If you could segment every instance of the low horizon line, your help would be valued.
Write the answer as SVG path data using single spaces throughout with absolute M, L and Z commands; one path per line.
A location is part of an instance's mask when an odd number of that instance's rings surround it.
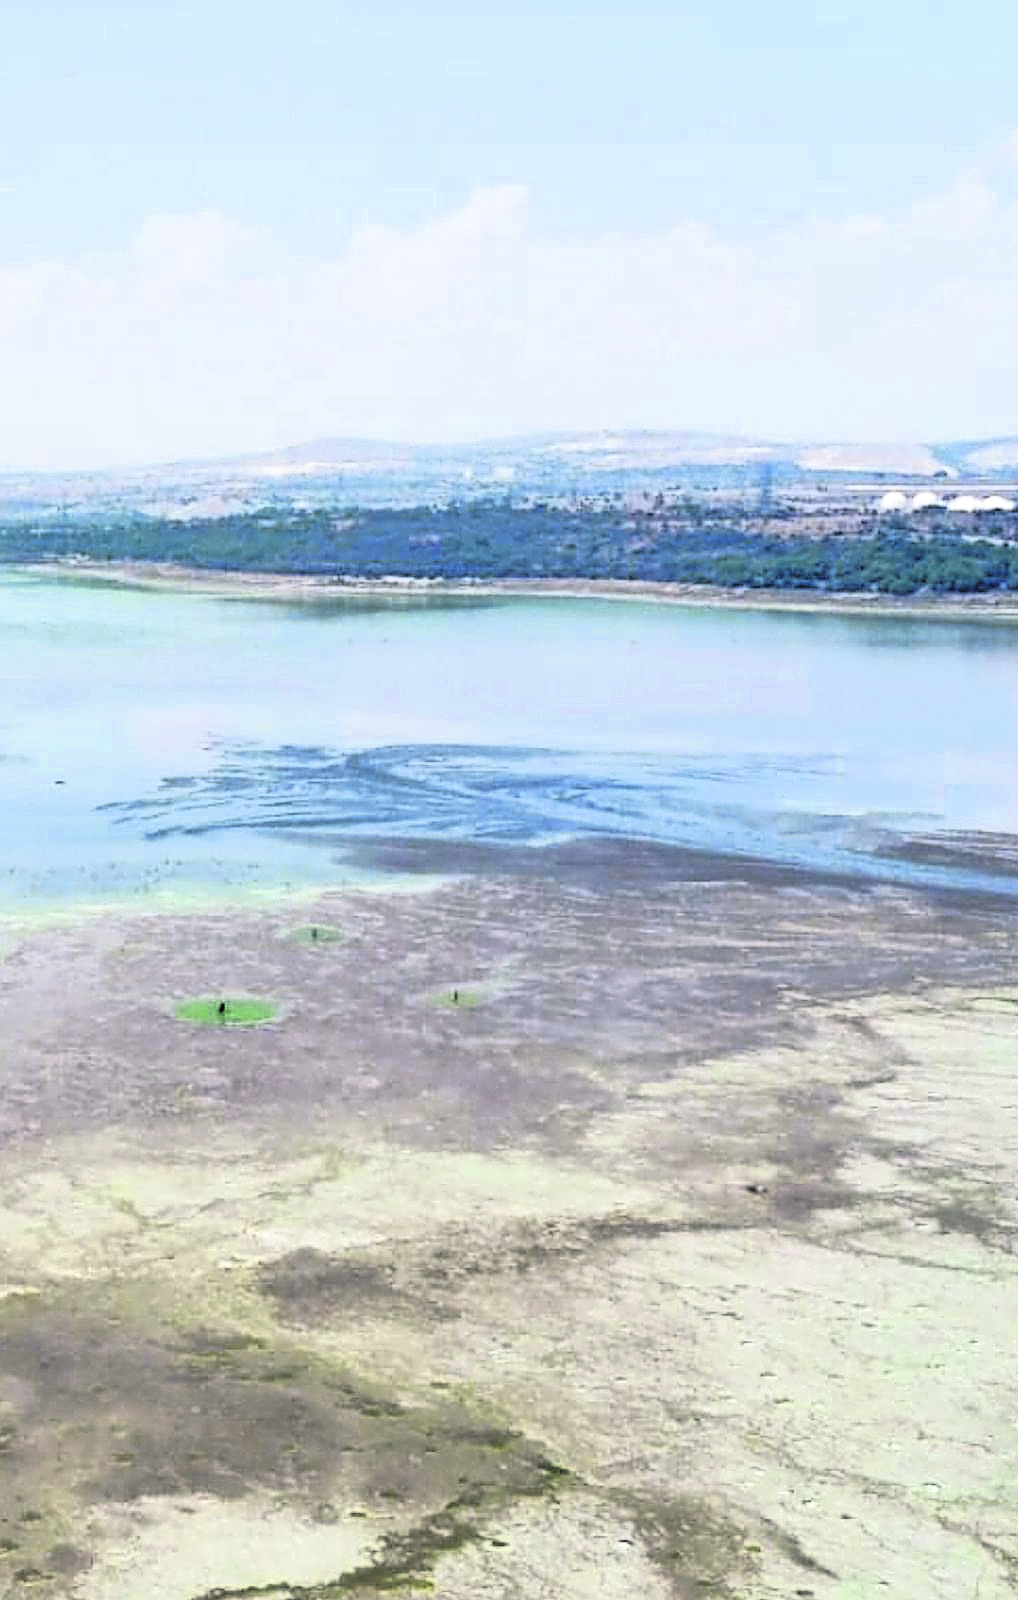
M 75 477 L 220 466 L 232 463 L 243 464 L 287 457 L 322 446 L 339 445 L 403 451 L 450 452 L 519 446 L 532 443 L 618 437 L 622 439 L 676 437 L 730 443 L 762 451 L 830 449 L 925 450 L 985 448 L 1018 440 L 1018 432 L 943 438 L 914 437 L 894 439 L 850 436 L 806 437 L 771 437 L 721 428 L 669 427 L 606 427 L 566 428 L 507 434 L 481 435 L 457 439 L 430 439 L 348 434 L 321 434 L 294 443 L 219 453 L 96 465 L 34 467 L 29 465 L 0 466 L 0 477 Z M 850 467 L 811 470 L 851 471 Z M 688 463 L 708 467 L 710 462 Z

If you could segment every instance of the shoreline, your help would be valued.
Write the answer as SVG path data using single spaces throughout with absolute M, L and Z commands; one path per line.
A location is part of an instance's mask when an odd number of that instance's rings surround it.
M 316 602 L 335 598 L 394 599 L 584 598 L 647 602 L 701 608 L 861 616 L 893 616 L 948 620 L 983 620 L 1004 623 L 1018 622 L 1018 595 L 985 594 L 921 597 L 852 592 L 837 594 L 792 589 L 750 590 L 680 583 L 617 579 L 435 579 L 392 576 L 376 579 L 341 576 L 259 573 L 240 569 L 218 572 L 168 563 L 90 561 L 82 559 L 59 559 L 47 562 L 13 563 L 6 569 L 14 574 L 65 579 L 81 578 L 120 587 L 195 594 L 216 598 Z
M 119 891 L 103 896 L 0 901 L 0 967 L 7 950 L 22 939 L 53 930 L 83 930 L 109 921 L 136 922 L 171 920 L 186 922 L 198 918 L 297 915 L 307 907 L 337 897 L 395 897 L 433 894 L 453 880 L 454 874 L 419 872 L 362 875 L 298 884 L 287 882 L 212 886 L 172 885 L 156 890 Z
M 623 884 L 634 894 L 667 884 L 675 892 L 721 890 L 737 886 L 748 892 L 781 892 L 807 896 L 853 896 L 865 901 L 906 896 L 933 912 L 981 912 L 1013 919 L 1018 911 L 1018 893 L 1011 887 L 1018 836 L 973 833 L 903 836 L 899 846 L 881 850 L 854 869 L 629 836 L 580 835 L 559 841 L 523 844 L 394 836 L 365 839 L 352 850 L 349 874 L 308 882 L 205 885 L 170 883 L 158 889 L 39 900 L 0 900 L 0 964 L 24 939 L 57 931 L 85 933 L 106 924 L 194 923 L 207 918 L 297 917 L 309 907 L 326 902 L 425 900 L 457 885 L 489 885 L 498 893 L 527 884 L 555 884 L 598 894 Z

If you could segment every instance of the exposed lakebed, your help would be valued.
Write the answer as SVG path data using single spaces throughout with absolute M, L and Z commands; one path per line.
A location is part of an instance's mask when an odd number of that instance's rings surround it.
M 329 885 L 247 904 L 12 920 L 3 937 L 0 1237 L 0 1600 L 37 1592 L 65 1600 L 312 1600 L 432 1591 L 438 1600 L 815 1596 L 1006 1600 L 1014 1592 L 1018 1102 L 1014 1070 L 1016 901 L 868 883 L 864 872 L 1004 887 L 1014 858 L 1013 711 L 1018 652 L 1010 627 L 749 616 L 598 602 L 287 606 L 14 578 L 0 586 L 5 682 L 0 783 L 10 906 L 158 890 Z M 342 877 L 373 872 L 387 892 L 343 893 Z M 428 894 L 387 893 L 397 878 L 425 873 Z

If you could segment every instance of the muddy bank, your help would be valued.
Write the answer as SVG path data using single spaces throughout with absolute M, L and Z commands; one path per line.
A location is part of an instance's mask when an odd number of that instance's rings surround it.
M 976 895 L 932 896 L 900 887 L 826 880 L 802 871 L 643 844 L 585 841 L 545 850 L 419 844 L 386 847 L 385 866 L 471 874 L 415 895 L 337 894 L 291 907 L 131 918 L 116 912 L 42 930 L 10 945 L 0 969 L 5 1078 L 0 1139 L 71 1133 L 140 1118 L 147 1126 L 177 1115 L 177 1100 L 200 1074 L 203 1100 L 233 1117 L 361 1115 L 415 1143 L 481 1148 L 537 1137 L 554 1152 L 567 1149 L 614 1099 L 593 1066 L 604 1061 L 617 1075 L 632 1056 L 638 1078 L 643 1054 L 682 1064 L 809 1037 L 809 1004 L 877 992 L 921 992 L 928 986 L 1009 981 L 1018 951 L 1015 903 Z M 277 1007 L 280 1019 L 264 1027 L 219 1030 L 189 1026 L 177 1017 L 182 1003 L 219 994 Z M 342 936 L 316 946 L 293 932 L 317 923 Z
M 654 851 L 633 850 L 540 874 L 491 868 L 419 895 L 333 894 L 297 907 L 131 919 L 117 913 L 23 933 L 0 964 L 3 1160 L 0 1181 L 0 1593 L 71 1595 L 86 1600 L 188 1600 L 258 1594 L 300 1600 L 432 1588 L 442 1597 L 824 1597 L 1007 1596 L 1018 1575 L 1018 1381 L 1011 1333 L 1018 1310 L 1018 1100 L 1014 1072 L 1018 922 L 1006 906 L 776 875 L 668 874 Z M 272 1001 L 278 1012 L 263 1027 L 197 1027 L 176 1014 L 181 1001 L 220 994 Z

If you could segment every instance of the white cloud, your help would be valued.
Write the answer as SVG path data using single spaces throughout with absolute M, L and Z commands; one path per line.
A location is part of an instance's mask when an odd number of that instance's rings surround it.
M 992 166 L 962 174 L 954 186 L 897 217 L 866 216 L 786 230 L 737 246 L 693 221 L 653 235 L 550 240 L 531 226 L 526 192 L 510 185 L 481 190 L 462 208 L 412 231 L 364 226 L 335 260 L 288 258 L 268 234 L 212 212 L 148 218 L 123 253 L 106 259 L 0 268 L 0 463 L 10 466 L 149 460 L 258 448 L 328 433 L 413 438 L 467 437 L 559 427 L 732 427 L 771 436 L 942 437 L 1018 430 L 1013 375 L 1018 365 L 1018 140 Z

